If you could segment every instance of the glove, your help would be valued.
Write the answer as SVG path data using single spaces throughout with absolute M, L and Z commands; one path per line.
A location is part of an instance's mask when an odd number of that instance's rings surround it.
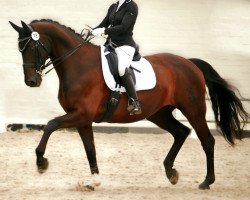
M 93 30 L 92 33 L 94 36 L 102 36 L 100 35 L 104 34 L 105 28 L 97 28 Z

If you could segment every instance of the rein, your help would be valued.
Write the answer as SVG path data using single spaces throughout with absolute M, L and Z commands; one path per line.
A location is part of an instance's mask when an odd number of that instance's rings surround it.
M 69 57 L 72 55 L 86 43 L 85 41 L 81 43 L 72 49 L 67 52 L 63 55 L 59 57 L 54 60 L 50 60 L 47 64 L 41 66 L 41 69 L 44 69 L 49 66 L 53 64 L 53 67 L 43 74 L 45 75 L 49 73 L 51 71 L 58 65 L 64 61 Z M 41 73 L 40 75 L 42 75 Z
M 50 60 L 46 65 L 43 65 L 41 69 L 44 69 L 50 65 L 53 64 L 53 67 L 51 69 L 44 73 L 45 76 L 47 74 L 55 68 L 55 66 L 61 63 L 66 60 L 66 59 L 72 55 L 86 43 L 90 41 L 93 37 L 92 38 L 91 31 L 88 29 L 83 29 L 81 33 L 81 37 L 83 38 L 85 37 L 84 41 L 82 42 L 78 45 L 72 49 L 67 52 L 63 55 L 59 57 L 54 60 Z M 87 33 L 84 33 L 85 30 L 87 30 Z

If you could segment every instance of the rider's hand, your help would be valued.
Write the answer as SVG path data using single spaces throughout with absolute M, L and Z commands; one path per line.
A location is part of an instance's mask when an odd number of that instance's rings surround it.
M 100 35 L 104 34 L 105 28 L 97 28 L 93 30 L 92 33 L 94 36 L 102 36 Z

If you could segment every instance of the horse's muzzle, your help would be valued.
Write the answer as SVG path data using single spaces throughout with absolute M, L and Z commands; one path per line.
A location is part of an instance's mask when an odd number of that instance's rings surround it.
M 41 81 L 42 81 L 41 77 L 36 75 L 37 76 L 33 76 L 26 79 L 25 80 L 26 85 L 30 87 L 39 87 L 41 85 Z

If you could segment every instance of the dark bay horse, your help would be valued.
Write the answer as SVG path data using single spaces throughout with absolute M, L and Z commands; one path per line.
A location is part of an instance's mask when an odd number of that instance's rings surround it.
M 226 140 L 233 145 L 235 138 L 240 138 L 242 129 L 249 119 L 249 115 L 244 109 L 240 100 L 236 95 L 233 88 L 205 61 L 198 59 L 186 59 L 179 56 L 166 53 L 162 53 L 144 57 L 152 64 L 156 74 L 157 82 L 156 86 L 150 90 L 137 92 L 144 112 L 140 115 L 129 115 L 126 109 L 128 100 L 126 94 L 122 94 L 119 104 L 111 119 L 110 123 L 128 123 L 146 119 L 152 122 L 161 128 L 171 133 L 174 138 L 174 142 L 164 161 L 166 175 L 172 184 L 176 184 L 178 180 L 178 172 L 173 167 L 175 158 L 190 132 L 190 129 L 182 124 L 173 117 L 172 113 L 175 108 L 179 109 L 188 120 L 196 132 L 206 155 L 207 163 L 207 173 L 204 181 L 199 185 L 199 189 L 207 189 L 215 181 L 214 164 L 214 138 L 210 132 L 205 118 L 206 110 L 205 97 L 207 85 L 212 104 L 216 122 Z M 85 40 L 71 29 L 51 20 L 35 20 L 28 25 L 22 21 L 22 28 L 10 22 L 12 26 L 19 34 L 19 50 L 22 54 L 25 83 L 31 87 L 39 87 L 42 81 L 41 72 L 46 66 L 45 62 L 49 57 L 54 66 L 59 79 L 59 88 L 58 99 L 66 114 L 51 120 L 45 127 L 43 135 L 36 151 L 38 168 L 40 172 L 45 171 L 48 166 L 48 161 L 44 156 L 47 142 L 52 132 L 58 129 L 76 127 L 84 145 L 92 175 L 98 175 L 99 171 L 97 163 L 92 124 L 101 122 L 106 109 L 106 104 L 110 92 L 103 79 L 101 64 L 100 47 Z

